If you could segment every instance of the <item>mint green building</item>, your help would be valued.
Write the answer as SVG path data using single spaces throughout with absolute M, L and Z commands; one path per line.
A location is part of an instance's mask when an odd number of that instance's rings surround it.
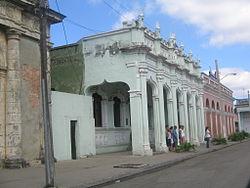
M 167 41 L 161 38 L 159 25 L 153 32 L 144 27 L 143 17 L 141 14 L 135 22 L 124 22 L 121 29 L 85 37 L 75 44 L 55 48 L 51 50 L 52 64 L 52 88 L 56 91 L 52 92 L 52 115 L 55 155 L 58 160 L 80 158 L 86 155 L 94 155 L 100 153 L 119 151 L 131 149 L 134 155 L 152 155 L 153 151 L 162 152 L 167 152 L 165 126 L 184 126 L 186 140 L 196 144 L 202 142 L 204 134 L 204 115 L 202 99 L 202 81 L 200 77 L 200 69 L 199 62 L 193 58 L 191 54 L 185 55 L 183 45 L 178 46 L 174 34 Z

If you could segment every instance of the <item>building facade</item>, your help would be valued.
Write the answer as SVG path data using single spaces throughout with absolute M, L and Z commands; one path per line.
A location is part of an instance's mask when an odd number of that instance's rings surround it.
M 204 84 L 204 90 L 203 103 L 205 114 L 205 126 L 210 128 L 212 135 L 212 137 L 222 137 L 226 138 L 231 134 L 235 132 L 235 116 L 233 108 L 233 100 L 232 91 L 221 83 L 220 81 L 218 71 L 219 73 L 218 67 L 217 70 L 215 74 L 214 74 L 210 71 L 209 75 L 202 73 L 202 77 Z
M 7 0 L 3 1 L 0 1 L 0 159 L 16 159 L 33 160 L 38 158 L 43 143 L 42 126 L 41 122 L 42 116 L 40 90 L 40 50 L 39 46 L 40 32 L 40 27 L 37 6 L 40 1 L 30 0 Z M 48 26 L 61 21 L 63 16 L 49 9 L 49 19 Z
M 238 118 L 239 128 L 238 126 L 239 131 L 245 131 L 249 133 L 250 133 L 250 100 L 248 96 L 248 99 L 237 99 L 236 102 L 235 106 L 237 114 L 238 114 Z M 249 97 L 249 92 L 248 95 Z
M 52 86 L 55 91 L 52 97 L 52 116 L 54 139 L 55 157 L 61 159 L 69 159 L 76 155 L 78 159 L 83 155 L 125 150 L 130 147 L 134 155 L 152 155 L 152 151 L 167 152 L 165 127 L 184 125 L 187 141 L 198 144 L 203 140 L 204 132 L 204 121 L 202 83 L 199 62 L 193 59 L 192 54 L 186 55 L 182 45 L 178 46 L 174 34 L 167 41 L 161 38 L 159 25 L 153 32 L 144 27 L 143 17 L 141 14 L 136 21 L 123 23 L 122 29 L 112 31 L 83 38 L 78 43 L 52 49 Z M 60 74 L 67 69 L 67 65 L 71 64 L 71 74 L 79 83 L 78 87 L 67 88 L 69 81 L 60 80 Z M 62 108 L 63 103 L 69 103 L 71 98 L 77 101 L 77 107 L 71 101 L 70 115 L 58 111 L 57 109 Z M 77 71 L 79 54 L 82 60 L 81 67 L 83 71 L 82 75 Z M 59 130 L 61 134 L 66 135 L 66 140 L 57 134 Z M 75 117 L 71 112 L 80 109 Z M 66 51 L 64 59 L 59 55 Z M 65 94 L 57 91 L 68 92 L 70 93 Z M 76 150 L 73 155 L 72 150 Z M 68 154 L 60 157 L 64 153 Z M 68 60 L 65 62 L 66 56 Z

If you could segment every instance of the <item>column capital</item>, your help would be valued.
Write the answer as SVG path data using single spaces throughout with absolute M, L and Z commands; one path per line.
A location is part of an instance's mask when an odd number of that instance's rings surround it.
M 21 30 L 20 30 L 13 28 L 9 28 L 7 31 L 7 38 L 9 39 L 13 39 L 20 40 Z
M 172 103 L 173 101 L 173 99 L 167 99 L 167 102 Z
M 186 92 L 187 92 L 189 87 L 185 85 L 183 85 L 182 88 L 183 91 Z
M 176 87 L 177 85 L 177 81 L 176 80 L 172 80 L 170 81 L 171 87 Z
M 164 78 L 164 74 L 163 71 L 159 71 L 156 75 L 157 80 L 158 82 L 162 82 Z
M 139 66 L 138 71 L 140 75 L 141 76 L 146 77 L 148 73 L 148 71 L 147 67 L 140 67 Z
M 130 98 L 141 97 L 141 91 L 139 90 L 131 90 L 127 92 L 130 94 Z
M 159 96 L 153 96 L 153 99 L 157 101 L 159 101 Z

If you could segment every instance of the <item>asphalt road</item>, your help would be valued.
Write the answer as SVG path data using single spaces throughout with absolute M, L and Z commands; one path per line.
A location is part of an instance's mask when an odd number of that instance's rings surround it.
M 229 147 L 219 151 L 206 154 L 186 161 L 179 164 L 154 173 L 145 175 L 138 177 L 122 182 L 118 182 L 114 184 L 104 187 L 107 188 L 174 188 L 250 188 L 247 184 L 250 179 L 250 142 L 246 142 L 240 144 Z

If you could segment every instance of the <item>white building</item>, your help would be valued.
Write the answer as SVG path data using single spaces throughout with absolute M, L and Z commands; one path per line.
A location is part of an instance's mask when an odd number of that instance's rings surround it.
M 236 100 L 236 104 L 235 106 L 238 114 L 239 128 L 240 131 L 245 131 L 249 133 L 250 133 L 250 102 L 249 98 L 247 99 L 240 99 Z
M 174 34 L 166 41 L 161 38 L 159 26 L 154 33 L 143 26 L 143 16 L 139 16 L 138 20 L 131 23 L 124 22 L 122 29 L 112 31 L 83 38 L 76 44 L 54 48 L 52 52 L 52 87 L 57 91 L 69 92 L 75 94 L 69 94 L 58 92 L 53 92 L 52 99 L 54 145 L 56 158 L 61 159 L 78 158 L 85 155 L 126 150 L 131 147 L 133 155 L 152 155 L 153 151 L 162 152 L 167 152 L 165 126 L 184 125 L 187 141 L 198 144 L 203 140 L 204 132 L 204 117 L 202 97 L 202 82 L 200 78 L 199 62 L 193 59 L 192 54 L 185 55 L 183 46 L 178 46 Z M 65 71 L 64 77 L 60 76 Z

